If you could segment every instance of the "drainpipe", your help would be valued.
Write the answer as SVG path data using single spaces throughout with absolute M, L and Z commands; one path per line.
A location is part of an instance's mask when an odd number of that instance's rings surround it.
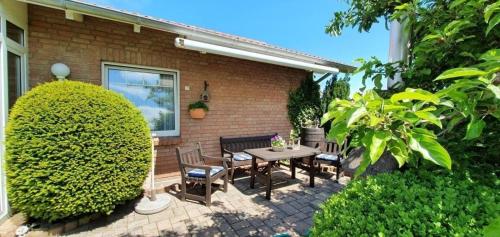
M 394 62 L 402 61 L 406 61 L 408 52 L 408 37 L 404 30 L 405 22 L 401 23 L 396 20 L 390 21 L 390 36 L 389 55 L 388 59 L 389 63 Z M 387 83 L 387 89 L 394 88 L 403 86 L 403 81 L 400 73 L 399 72 L 395 74 L 393 78 L 388 78 Z

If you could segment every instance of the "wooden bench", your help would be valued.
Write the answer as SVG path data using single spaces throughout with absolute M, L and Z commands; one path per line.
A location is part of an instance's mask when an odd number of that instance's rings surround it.
M 232 183 L 234 184 L 234 174 L 235 170 L 240 168 L 249 169 L 252 164 L 252 158 L 250 154 L 244 153 L 244 150 L 249 149 L 269 147 L 271 146 L 271 138 L 277 135 L 277 133 L 269 135 L 254 136 L 238 137 L 220 137 L 220 141 L 221 151 L 222 156 L 229 159 L 229 163 L 230 177 Z

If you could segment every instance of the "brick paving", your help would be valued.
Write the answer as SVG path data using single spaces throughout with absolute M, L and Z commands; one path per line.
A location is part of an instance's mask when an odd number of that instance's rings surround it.
M 169 208 L 159 213 L 151 215 L 141 215 L 133 212 L 133 205 L 124 206 L 111 215 L 89 223 L 62 235 L 67 236 L 94 236 L 98 237 L 123 236 L 250 236 L 271 236 L 277 233 L 282 233 L 286 232 L 293 236 L 300 236 L 305 234 L 312 223 L 312 215 L 319 205 L 332 194 L 341 190 L 349 178 L 341 178 L 340 184 L 334 182 L 331 174 L 323 174 L 315 180 L 316 188 L 310 188 L 307 173 L 298 172 L 296 181 L 289 179 L 288 169 L 280 168 L 273 177 L 274 187 L 270 202 L 264 198 L 265 192 L 262 180 L 256 183 L 256 189 L 249 189 L 249 176 L 242 176 L 236 180 L 235 185 L 230 185 L 227 194 L 217 189 L 212 196 L 212 206 L 208 207 L 199 202 L 189 201 L 182 202 L 172 191 L 172 201 Z

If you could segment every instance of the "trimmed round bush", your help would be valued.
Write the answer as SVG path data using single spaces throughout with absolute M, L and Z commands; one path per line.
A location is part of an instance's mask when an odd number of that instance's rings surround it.
M 37 219 L 48 221 L 94 213 L 111 213 L 116 205 L 135 198 L 142 192 L 142 185 L 147 175 L 151 159 L 150 131 L 147 123 L 139 110 L 124 97 L 116 93 L 95 85 L 72 81 L 57 81 L 37 86 L 26 94 L 18 99 L 10 114 L 6 131 L 6 156 L 8 195 L 11 206 L 15 209 Z
M 353 181 L 340 193 L 334 195 L 324 203 L 314 217 L 314 222 L 311 232 L 311 236 L 453 236 L 482 236 L 483 229 L 499 215 L 500 205 L 498 204 L 500 199 L 495 174 L 483 174 L 487 176 L 492 176 L 488 186 L 479 183 L 464 175 L 452 174 L 438 174 L 427 171 L 408 171 L 404 173 L 383 174 Z

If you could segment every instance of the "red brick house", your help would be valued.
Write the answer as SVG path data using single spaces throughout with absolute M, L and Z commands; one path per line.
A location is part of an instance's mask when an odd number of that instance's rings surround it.
M 100 85 L 123 94 L 141 109 L 155 131 L 160 137 L 159 157 L 157 161 L 157 175 L 169 176 L 178 174 L 174 148 L 185 143 L 201 142 L 207 152 L 213 155 L 220 154 L 218 137 L 261 134 L 275 132 L 285 135 L 289 133 L 291 127 L 288 121 L 286 105 L 289 91 L 297 86 L 301 80 L 313 72 L 328 74 L 352 70 L 350 66 L 270 45 L 262 42 L 169 21 L 161 20 L 71 0 L 0 0 L 0 68 L 1 129 L 0 140 L 3 140 L 3 128 L 6 123 L 9 107 L 26 91 L 38 84 L 54 80 L 50 67 L 56 63 L 64 63 L 72 70 L 69 79 L 83 81 Z M 188 104 L 199 100 L 206 80 L 211 99 L 208 103 L 210 110 L 204 119 L 196 120 L 189 117 Z M 146 100 L 145 85 L 149 79 L 159 81 L 157 90 L 166 96 L 164 101 L 154 103 Z M 2 174 L 1 179 L 0 215 L 4 215 L 7 208 L 4 188 L 5 180 Z

